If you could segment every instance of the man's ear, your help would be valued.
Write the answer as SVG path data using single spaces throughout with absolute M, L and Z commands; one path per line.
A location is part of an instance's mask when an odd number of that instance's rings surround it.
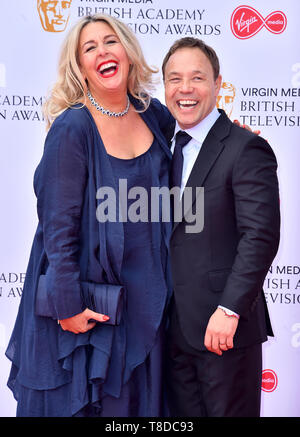
M 215 92 L 216 98 L 219 94 L 222 82 L 222 77 L 223 76 L 219 75 L 216 80 L 215 83 Z

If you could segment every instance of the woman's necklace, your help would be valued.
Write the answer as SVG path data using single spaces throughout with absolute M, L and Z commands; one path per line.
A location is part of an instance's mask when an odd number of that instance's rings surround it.
M 97 108 L 96 109 L 100 111 L 104 114 L 109 116 L 110 117 L 121 117 L 127 114 L 130 106 L 130 101 L 128 95 L 127 96 L 127 105 L 124 111 L 120 112 L 113 112 L 109 110 L 104 108 L 94 99 L 89 90 L 88 89 L 87 95 L 92 104 L 93 105 Z

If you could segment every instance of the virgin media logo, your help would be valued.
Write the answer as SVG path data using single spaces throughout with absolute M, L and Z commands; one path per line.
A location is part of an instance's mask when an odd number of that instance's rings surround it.
M 235 9 L 231 17 L 231 21 L 230 23 L 232 32 L 237 38 L 242 39 L 247 39 L 252 37 L 258 33 L 265 26 L 271 33 L 278 34 L 282 33 L 286 29 L 287 23 L 287 19 L 285 15 L 282 11 L 276 11 L 271 13 L 264 19 L 260 13 L 253 8 L 249 6 L 240 6 Z
M 267 369 L 262 371 L 262 385 L 261 387 L 264 392 L 272 392 L 277 388 L 278 380 L 276 373 L 272 370 L 271 369 Z

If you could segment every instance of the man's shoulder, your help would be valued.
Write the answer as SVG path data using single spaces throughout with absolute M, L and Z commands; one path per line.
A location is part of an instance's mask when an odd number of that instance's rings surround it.
M 218 130 L 222 129 L 227 131 L 227 136 L 231 141 L 236 139 L 240 142 L 247 142 L 252 140 L 258 138 L 258 135 L 251 130 L 245 127 L 239 125 L 230 120 L 230 119 L 227 115 L 223 110 L 219 110 L 220 114 L 219 118 L 215 124 L 215 128 Z

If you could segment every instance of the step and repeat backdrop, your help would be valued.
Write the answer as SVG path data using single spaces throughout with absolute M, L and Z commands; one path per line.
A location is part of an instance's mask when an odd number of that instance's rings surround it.
M 299 217 L 300 155 L 299 133 L 300 119 L 300 49 L 299 38 L 300 2 L 296 0 L 248 0 L 244 2 L 237 0 L 56 0 L 2 0 L 0 7 L 0 143 L 1 149 L 0 172 L 0 370 L 0 416 L 15 416 L 16 403 L 6 385 L 10 364 L 4 354 L 13 326 L 21 296 L 31 244 L 37 223 L 36 200 L 33 191 L 33 173 L 41 157 L 46 133 L 42 112 L 42 105 L 49 89 L 55 80 L 60 47 L 69 28 L 82 16 L 99 12 L 109 14 L 126 22 L 137 35 L 149 63 L 160 68 L 164 55 L 174 40 L 184 36 L 197 36 L 214 47 L 220 58 L 223 84 L 217 104 L 225 110 L 232 120 L 236 119 L 261 133 L 273 147 L 278 159 L 282 218 L 282 234 L 280 247 L 265 282 L 265 292 L 276 337 L 264 344 L 262 387 L 262 417 L 279 416 L 291 417 L 300 416 L 300 379 L 299 375 L 300 357 L 300 243 Z M 164 90 L 159 73 L 155 96 L 164 101 Z

